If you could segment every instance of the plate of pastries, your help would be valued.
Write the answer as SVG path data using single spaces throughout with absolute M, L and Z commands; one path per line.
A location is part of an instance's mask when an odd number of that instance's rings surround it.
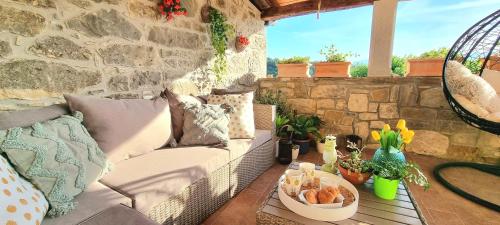
M 292 211 L 302 216 L 316 220 L 327 221 L 337 221 L 349 218 L 357 212 L 359 195 L 357 190 L 352 184 L 341 177 L 333 174 L 315 169 L 315 165 L 311 163 L 300 163 L 299 170 L 289 169 L 282 175 L 279 181 L 278 195 L 282 203 Z

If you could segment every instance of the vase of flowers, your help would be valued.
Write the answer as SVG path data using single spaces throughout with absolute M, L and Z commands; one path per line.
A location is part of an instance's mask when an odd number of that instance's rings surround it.
M 248 38 L 242 35 L 239 35 L 236 37 L 235 46 L 237 52 L 242 52 L 250 43 Z
M 374 140 L 378 141 L 380 143 L 380 147 L 376 151 L 373 157 L 372 162 L 376 163 L 381 160 L 390 160 L 399 162 L 403 163 L 407 161 L 406 160 L 402 150 L 405 146 L 411 142 L 414 136 L 414 131 L 410 130 L 406 127 L 406 120 L 399 120 L 397 124 L 397 130 L 391 130 L 390 125 L 386 124 L 384 126 L 380 131 L 372 131 L 371 134 Z
M 382 199 L 391 200 L 395 198 L 399 184 L 401 180 L 405 180 L 408 182 L 414 183 L 425 188 L 423 189 L 426 190 L 430 187 L 430 183 L 428 181 L 426 177 L 420 169 L 418 165 L 414 163 L 391 160 L 386 159 L 382 159 L 375 163 L 372 164 L 374 176 L 374 191 L 375 195 Z

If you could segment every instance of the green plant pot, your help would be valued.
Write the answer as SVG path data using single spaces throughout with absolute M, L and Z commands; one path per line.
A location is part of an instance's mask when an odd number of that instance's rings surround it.
M 391 180 L 380 177 L 376 175 L 374 175 L 374 192 L 377 197 L 388 200 L 392 200 L 395 199 L 396 194 L 400 180 Z

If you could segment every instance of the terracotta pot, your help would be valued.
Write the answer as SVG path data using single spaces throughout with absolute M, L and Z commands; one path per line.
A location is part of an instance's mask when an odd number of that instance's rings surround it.
M 278 77 L 308 77 L 309 73 L 309 71 L 308 64 L 277 64 L 278 70 Z
M 238 38 L 236 38 L 235 44 L 235 48 L 238 53 L 244 51 L 244 49 L 248 46 L 241 44 L 238 40 Z
M 339 164 L 338 168 L 343 178 L 355 185 L 359 185 L 363 184 L 370 178 L 372 174 L 371 172 L 361 173 L 356 173 L 344 168 Z
M 324 150 L 325 143 L 321 143 L 320 141 L 316 141 L 316 146 L 318 153 L 323 154 Z
M 407 61 L 407 76 L 441 76 L 443 71 L 444 59 L 411 59 Z
M 492 70 L 500 71 L 500 57 L 498 56 L 490 56 L 490 57 L 487 63 L 486 68 Z M 483 59 L 482 59 L 480 60 L 485 60 Z
M 201 9 L 201 19 L 203 23 L 210 23 L 210 10 L 213 8 L 207 4 L 205 4 Z
M 349 77 L 350 73 L 351 62 L 322 62 L 320 63 L 316 63 L 315 66 L 316 70 L 315 75 L 315 77 Z

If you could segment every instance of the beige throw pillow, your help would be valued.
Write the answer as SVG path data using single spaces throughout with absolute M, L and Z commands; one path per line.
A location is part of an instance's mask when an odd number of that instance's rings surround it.
M 208 95 L 208 104 L 227 104 L 233 108 L 233 112 L 230 113 L 229 136 L 231 138 L 254 138 L 255 136 L 254 114 L 253 109 L 253 103 L 254 92 L 239 94 L 217 95 Z
M 84 115 L 84 125 L 92 136 L 97 142 L 110 161 L 114 163 L 150 152 L 168 144 L 172 136 L 171 117 L 168 101 L 162 98 L 157 98 L 152 100 L 136 99 L 128 99 L 116 100 L 82 96 L 64 95 L 65 98 L 72 111 L 81 111 Z

